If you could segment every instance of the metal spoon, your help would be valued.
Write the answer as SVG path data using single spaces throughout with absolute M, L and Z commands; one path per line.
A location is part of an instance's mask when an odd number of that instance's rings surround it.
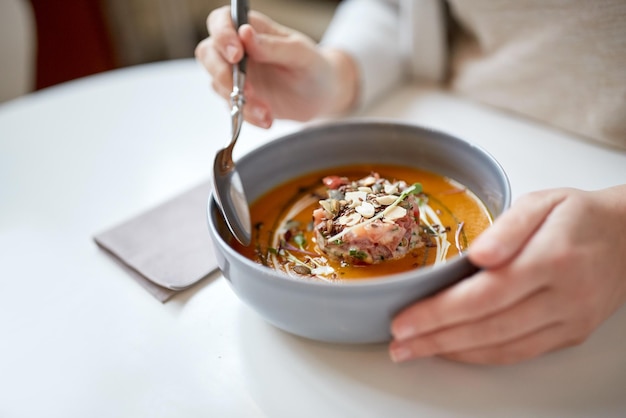
M 231 94 L 231 113 L 232 135 L 231 140 L 227 147 L 219 151 L 215 157 L 213 175 L 214 197 L 225 219 L 227 225 L 235 238 L 243 245 L 249 245 L 251 240 L 251 225 L 249 209 L 243 186 L 232 157 L 232 152 L 241 130 L 243 119 L 243 106 L 245 102 L 243 91 L 246 69 L 246 57 L 244 56 L 240 62 L 233 66 L 233 90 Z M 231 0 L 231 15 L 236 29 L 247 22 L 248 4 L 247 0 Z

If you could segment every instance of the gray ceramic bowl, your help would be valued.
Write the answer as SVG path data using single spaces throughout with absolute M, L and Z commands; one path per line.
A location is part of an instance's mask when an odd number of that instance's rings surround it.
M 459 256 L 442 265 L 373 279 L 337 284 L 294 279 L 249 260 L 234 250 L 228 243 L 233 240 L 212 197 L 208 204 L 208 220 L 210 234 L 215 243 L 219 266 L 237 296 L 271 324 L 290 333 L 321 341 L 345 343 L 370 343 L 390 340 L 390 322 L 395 313 L 412 302 L 432 294 L 476 272 L 465 256 Z M 510 205 L 510 187 L 506 174 L 496 160 L 479 147 L 445 134 L 410 125 L 377 121 L 373 122 L 355 121 L 314 126 L 272 141 L 246 155 L 236 163 L 249 200 L 253 201 L 263 193 L 294 177 L 322 169 L 358 163 L 391 163 L 418 167 L 450 177 L 467 186 L 485 203 L 492 214 L 497 217 Z

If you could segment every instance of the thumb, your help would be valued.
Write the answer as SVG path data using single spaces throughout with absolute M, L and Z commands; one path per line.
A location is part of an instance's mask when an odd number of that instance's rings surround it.
M 478 266 L 486 268 L 494 268 L 503 265 L 519 253 L 544 222 L 548 216 L 566 197 L 563 191 L 552 190 L 531 193 L 522 197 L 507 211 L 495 221 L 493 225 L 475 239 L 469 249 L 468 256 L 471 261 Z

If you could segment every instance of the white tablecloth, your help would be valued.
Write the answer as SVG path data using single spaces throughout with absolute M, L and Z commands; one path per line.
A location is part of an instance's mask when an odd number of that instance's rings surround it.
M 219 273 L 161 305 L 91 242 L 93 235 L 207 179 L 215 150 L 229 140 L 228 106 L 210 90 L 208 75 L 191 59 L 125 69 L 68 83 L 0 106 L 0 277 L 3 299 L 0 305 L 0 417 L 417 417 L 626 417 L 626 309 L 622 309 L 582 345 L 517 365 L 502 367 L 476 367 L 431 358 L 397 366 L 389 361 L 385 345 L 345 346 L 319 343 L 291 336 L 268 325 L 235 297 Z M 567 185 L 590 190 L 626 182 L 626 153 L 597 146 L 431 88 L 407 86 L 361 116 L 397 119 L 436 128 L 474 142 L 490 151 L 508 172 L 515 197 L 529 190 Z M 301 126 L 296 122 L 278 122 L 268 131 L 245 125 L 234 156 Z

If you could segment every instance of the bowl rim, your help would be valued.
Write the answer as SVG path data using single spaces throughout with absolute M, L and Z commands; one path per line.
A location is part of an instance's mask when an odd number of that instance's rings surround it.
M 211 190 L 206 207 L 208 226 L 213 236 L 220 240 L 221 247 L 232 257 L 241 261 L 248 267 L 259 270 L 264 280 L 278 281 L 296 286 L 341 289 L 368 289 L 381 286 L 404 286 L 408 282 L 413 283 L 425 280 L 434 272 L 443 274 L 447 270 L 453 270 L 465 263 L 469 263 L 468 256 L 466 252 L 447 259 L 443 265 L 432 265 L 413 270 L 376 277 L 334 282 L 296 278 L 262 265 L 244 256 L 235 250 L 220 234 L 213 220 L 213 213 L 219 215 L 214 197 L 214 191 Z M 339 121 L 319 122 L 309 125 L 290 133 L 275 138 L 247 152 L 238 160 L 243 162 L 252 156 L 256 152 L 268 147 L 275 147 L 277 142 L 288 141 L 293 137 L 323 129 L 333 128 L 338 129 L 348 126 L 371 126 L 390 125 L 402 128 L 417 129 L 430 134 L 447 137 L 453 141 L 457 141 L 483 155 L 494 167 L 501 176 L 504 188 L 503 213 L 510 207 L 511 199 L 511 187 L 509 178 L 503 167 L 493 155 L 480 146 L 469 141 L 441 131 L 416 124 L 380 118 L 376 119 L 369 118 L 365 119 L 351 119 Z

